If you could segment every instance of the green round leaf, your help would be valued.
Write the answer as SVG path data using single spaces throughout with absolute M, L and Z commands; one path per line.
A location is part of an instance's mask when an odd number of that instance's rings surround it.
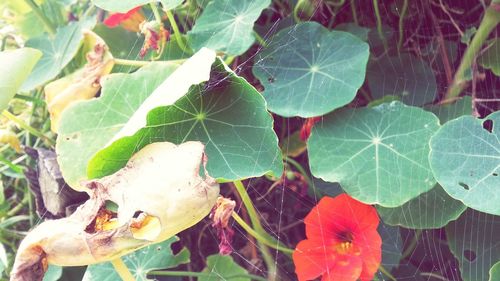
M 490 275 L 489 280 L 490 281 L 500 280 L 500 262 L 498 262 L 490 269 L 489 274 Z
M 0 90 L 1 94 L 0 99 L 0 112 L 7 108 L 9 102 L 14 96 L 23 82 L 28 76 L 35 65 L 42 55 L 42 54 L 39 50 L 28 48 L 20 48 L 22 49 L 11 50 L 0 52 L 0 62 L 1 60 L 0 69 Z
M 135 112 L 159 85 L 176 69 L 177 65 L 162 63 L 152 63 L 131 74 L 112 74 L 101 80 L 102 87 L 101 94 L 99 98 L 77 103 L 64 111 L 61 120 L 56 147 L 58 154 L 58 162 L 65 180 L 71 186 L 77 189 L 81 182 L 87 180 L 86 172 L 88 162 L 94 154 L 104 147 L 128 122 Z
M 441 186 L 437 185 L 434 188 L 407 202 L 402 206 L 394 208 L 377 207 L 378 212 L 386 224 L 397 225 L 412 229 L 425 229 L 440 228 L 444 226 L 450 221 L 457 219 L 466 208 L 467 207 L 460 202 L 452 198 L 443 190 Z
M 331 182 L 339 182 L 344 190 L 356 199 L 369 204 L 377 204 L 387 207 L 397 207 L 433 187 L 435 182 L 430 169 L 427 157 L 429 151 L 428 140 L 439 127 L 439 121 L 435 115 L 419 108 L 406 106 L 398 101 L 370 108 L 346 109 L 336 111 L 326 116 L 313 127 L 312 133 L 308 141 L 308 147 L 311 170 L 313 175 Z
M 450 104 L 442 105 L 434 105 L 426 106 L 425 109 L 430 111 L 434 113 L 440 120 L 442 125 L 443 124 L 451 120 L 459 117 L 465 115 L 472 115 L 472 100 L 470 96 L 465 96 Z
M 155 0 L 121 0 L 117 1 L 103 0 L 92 0 L 93 3 L 100 8 L 108 11 L 115 12 L 125 13 L 134 8 L 140 6 L 150 3 L 155 3 L 159 1 Z M 170 10 L 182 4 L 183 0 L 160 0 L 164 9 Z
M 463 202 L 468 207 L 491 214 L 500 215 L 500 204 L 498 188 L 500 184 L 500 131 L 497 126 L 500 122 L 500 113 L 496 112 L 488 116 L 483 120 L 477 119 L 471 116 L 464 116 L 446 123 L 441 128 L 430 140 L 431 151 L 429 158 L 432 169 L 436 179 L 452 197 Z M 491 123 L 493 128 L 491 133 L 484 127 Z
M 190 259 L 190 252 L 185 248 L 177 254 L 175 256 L 171 249 L 171 244 L 179 240 L 177 237 L 173 237 L 161 243 L 151 245 L 128 255 L 122 257 L 125 264 L 135 278 L 136 281 L 146 281 L 151 279 L 147 278 L 147 273 L 153 270 L 163 269 L 175 267 L 181 264 L 189 263 Z M 82 281 L 112 281 L 121 280 L 114 267 L 110 262 L 109 262 L 88 266 Z
M 309 117 L 322 115 L 347 104 L 353 100 L 359 87 L 363 84 L 369 52 L 368 44 L 351 34 L 341 31 L 330 31 L 319 24 L 314 22 L 305 22 L 280 31 L 257 56 L 253 70 L 254 75 L 259 79 L 265 89 L 263 94 L 268 104 L 269 110 L 277 114 L 287 117 L 294 116 Z
M 177 143 L 188 141 L 200 141 L 206 145 L 206 152 L 208 157 L 207 170 L 212 177 L 220 179 L 233 180 L 258 176 L 271 172 L 277 176 L 282 175 L 283 165 L 276 135 L 273 130 L 273 120 L 265 108 L 265 102 L 260 94 L 244 79 L 225 69 L 222 61 L 217 60 L 211 69 L 211 79 L 207 82 L 191 87 L 186 95 L 179 99 L 172 105 L 154 108 L 147 116 L 147 125 L 131 136 L 127 136 L 116 140 L 113 144 L 102 150 L 93 157 L 88 166 L 88 177 L 93 178 L 98 178 L 112 173 L 124 166 L 129 158 L 137 151 L 151 142 L 166 141 Z
M 54 38 L 52 38 L 47 35 L 31 39 L 26 42 L 26 46 L 40 50 L 43 54 L 41 58 L 35 66 L 32 72 L 21 87 L 21 91 L 29 91 L 56 77 L 61 71 L 71 60 L 77 52 L 81 44 L 83 38 L 82 29 L 87 28 L 92 24 L 92 20 L 91 19 L 80 22 L 73 22 L 64 27 L 58 29 Z
M 212 1 L 207 5 L 202 14 L 196 21 L 192 29 L 188 33 L 188 39 L 189 43 L 193 49 L 198 50 L 204 47 L 223 52 L 232 56 L 240 55 L 250 48 L 254 41 L 253 29 L 254 23 L 258 18 L 263 10 L 270 5 L 271 0 L 219 0 L 217 1 Z
M 360 26 L 353 22 L 349 22 L 351 23 L 342 23 L 336 26 L 335 29 L 340 31 L 344 31 L 348 32 L 366 42 L 368 41 L 368 35 L 370 31 L 370 29 L 363 27 Z
M 369 64 L 367 73 L 368 83 L 373 99 L 379 99 L 386 95 L 393 95 L 400 96 L 402 100 L 405 104 L 419 106 L 433 101 L 437 92 L 437 84 L 432 70 L 426 62 L 409 54 L 401 54 L 400 56 L 394 57 L 389 57 L 386 55 Z
M 248 281 L 252 280 L 248 277 L 244 277 L 245 274 L 248 274 L 247 270 L 246 270 L 235 262 L 231 256 L 213 255 L 207 257 L 207 267 L 202 271 L 210 274 L 210 276 L 201 276 L 197 279 L 200 281 L 219 281 L 221 280 Z M 241 277 L 233 277 L 235 276 L 243 276 Z
M 446 228 L 446 234 L 449 246 L 459 263 L 461 276 L 464 281 L 478 281 L 499 280 L 489 278 L 489 271 L 492 266 L 500 261 L 500 244 L 498 238 L 500 231 L 500 217 L 482 213 L 469 209 L 456 221 L 450 223 Z
M 390 271 L 392 268 L 397 267 L 400 261 L 402 253 L 403 247 L 403 242 L 400 234 L 399 227 L 396 227 L 385 224 L 381 221 L 377 229 L 382 239 L 382 259 L 381 263 L 384 267 L 386 269 Z

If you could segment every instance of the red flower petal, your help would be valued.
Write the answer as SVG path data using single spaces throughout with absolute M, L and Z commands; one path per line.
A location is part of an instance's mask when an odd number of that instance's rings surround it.
M 333 267 L 335 264 L 335 258 L 330 249 L 326 248 L 323 241 L 307 240 L 307 239 L 298 243 L 293 254 L 293 260 L 296 267 L 296 272 L 299 281 L 315 279 L 320 276 L 329 268 Z
M 334 267 L 329 269 L 323 276 L 322 281 L 357 281 L 361 273 L 362 269 L 362 259 L 358 256 L 353 256 L 345 255 L 343 261 L 337 263 Z
M 126 13 L 116 13 L 112 14 L 102 22 L 109 27 L 115 27 L 119 25 L 122 21 L 124 21 L 129 18 L 134 14 L 139 11 L 141 7 L 139 6 L 132 9 Z
M 381 252 L 382 240 L 379 234 L 375 229 L 370 231 L 364 231 L 357 235 L 354 239 L 353 244 L 357 245 L 361 251 L 361 255 L 363 262 L 363 266 L 360 278 L 363 281 L 367 281 L 372 280 L 381 262 L 382 253 Z
M 333 239 L 338 232 L 349 231 L 353 234 L 368 229 L 376 229 L 379 223 L 379 219 L 375 209 L 371 206 L 360 202 L 346 194 L 342 194 L 334 198 L 328 197 L 323 197 L 319 202 L 306 217 L 304 221 L 306 225 L 306 235 L 309 239 L 323 236 L 325 240 Z

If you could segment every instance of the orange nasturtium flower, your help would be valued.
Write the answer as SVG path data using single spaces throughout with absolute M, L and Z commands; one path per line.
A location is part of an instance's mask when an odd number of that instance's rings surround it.
M 104 20 L 104 24 L 109 27 L 115 27 L 119 25 L 125 29 L 134 32 L 139 32 L 140 28 L 139 26 L 145 19 L 144 15 L 140 12 L 141 7 L 139 6 L 134 8 L 126 13 L 114 13 Z
M 379 219 L 375 208 L 355 200 L 345 193 L 333 198 L 324 196 L 305 218 L 306 234 L 307 238 L 298 243 L 293 254 L 293 259 L 299 281 L 316 279 L 322 275 L 322 281 L 341 281 L 372 280 L 381 262 L 381 247 L 382 241 L 377 229 Z

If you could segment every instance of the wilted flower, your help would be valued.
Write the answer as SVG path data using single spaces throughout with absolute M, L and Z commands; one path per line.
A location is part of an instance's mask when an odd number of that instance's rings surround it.
M 346 194 L 342 194 L 334 198 L 324 196 L 305 218 L 306 232 L 307 239 L 299 242 L 293 254 L 293 259 L 299 281 L 316 279 L 322 275 L 322 280 L 332 280 L 353 281 L 360 280 L 365 281 L 372 280 L 381 262 L 381 238 L 377 230 L 379 219 L 375 208 L 357 201 Z
M 146 19 L 140 10 L 141 8 L 140 6 L 134 8 L 126 13 L 114 13 L 104 20 L 104 24 L 109 27 L 115 27 L 119 25 L 125 29 L 134 32 L 139 32 L 140 30 L 139 25 Z
M 150 244 L 163 241 L 198 222 L 210 212 L 219 194 L 219 186 L 207 173 L 202 177 L 199 173 L 201 164 L 205 165 L 204 145 L 199 142 L 188 142 L 178 145 L 166 142 L 148 144 L 130 159 L 126 166 L 114 174 L 88 183 L 90 199 L 83 204 L 69 217 L 43 222 L 27 235 L 19 247 L 11 275 L 11 281 L 41 280 L 48 263 L 63 266 L 79 266 L 112 260 Z M 116 213 L 105 208 L 106 201 L 114 202 L 119 206 Z
M 149 22 L 145 22 L 141 23 L 140 28 L 141 33 L 145 35 L 144 43 L 139 53 L 140 57 L 144 57 L 150 49 L 156 50 L 159 54 L 160 53 L 166 42 L 169 38 L 170 34 L 161 24 L 156 21 L 151 21 Z
M 232 246 L 231 245 L 234 234 L 234 231 L 229 224 L 229 221 L 236 205 L 235 201 L 219 196 L 213 209 L 211 214 L 211 218 L 213 222 L 212 226 L 216 228 L 219 241 L 219 253 L 222 255 L 227 255 L 231 254 L 232 250 Z

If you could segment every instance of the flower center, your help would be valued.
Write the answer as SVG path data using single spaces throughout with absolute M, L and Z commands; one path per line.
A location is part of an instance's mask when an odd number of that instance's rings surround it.
M 340 242 L 335 245 L 335 249 L 337 253 L 343 255 L 352 253 L 353 249 L 353 243 L 352 243 L 354 238 L 352 233 L 348 231 L 344 231 L 336 234 L 336 238 Z

